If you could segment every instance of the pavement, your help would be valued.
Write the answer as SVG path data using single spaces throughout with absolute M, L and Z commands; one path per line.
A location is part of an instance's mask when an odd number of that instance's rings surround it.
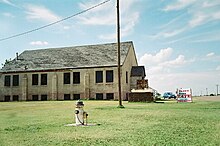
M 220 101 L 220 96 L 200 96 L 196 97 L 193 97 L 193 101 L 195 98 L 195 100 L 202 101 Z

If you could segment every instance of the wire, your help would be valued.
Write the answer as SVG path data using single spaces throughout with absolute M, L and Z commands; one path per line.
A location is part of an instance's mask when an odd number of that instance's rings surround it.
M 69 19 L 71 18 L 79 15 L 89 11 L 106 3 L 112 0 L 107 0 L 105 1 L 100 3 L 89 8 L 77 13 L 70 16 L 66 17 L 62 19 L 48 24 L 34 29 L 21 33 L 17 34 L 7 37 L 0 39 L 0 41 L 8 40 L 9 39 L 24 35 L 31 33 L 35 31 L 37 31 L 45 28 L 56 24 Z

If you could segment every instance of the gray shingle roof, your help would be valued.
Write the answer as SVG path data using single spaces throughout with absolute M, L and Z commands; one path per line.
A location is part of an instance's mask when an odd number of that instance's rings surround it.
M 91 67 L 108 66 L 113 66 L 117 65 L 117 43 L 111 43 L 107 44 L 90 45 L 82 46 L 67 47 L 59 48 L 54 48 L 35 50 L 29 50 L 25 51 L 18 56 L 19 60 L 15 59 L 4 65 L 4 66 L 0 71 L 1 72 L 10 72 L 21 71 L 46 70 L 56 69 L 77 68 Z M 132 42 L 122 42 L 121 45 L 121 64 L 124 62 L 127 55 L 129 48 L 134 45 L 133 44 Z M 26 66 L 26 70 L 25 70 L 25 66 Z

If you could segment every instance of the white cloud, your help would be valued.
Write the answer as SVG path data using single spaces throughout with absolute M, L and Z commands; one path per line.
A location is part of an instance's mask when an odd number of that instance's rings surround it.
M 34 19 L 46 22 L 53 22 L 57 21 L 61 19 L 58 15 L 54 14 L 53 12 L 46 8 L 42 6 L 30 5 L 29 4 L 26 8 L 27 12 L 26 10 L 27 15 L 27 19 Z
M 29 45 L 40 46 L 44 46 L 50 44 L 48 42 L 44 41 L 34 41 L 29 43 L 31 44 Z
M 101 6 L 97 7 L 94 9 L 90 10 L 90 13 L 86 13 L 82 15 L 79 15 L 78 18 L 82 24 L 91 25 L 111 25 L 115 24 L 115 15 L 111 15 L 115 13 L 114 9 L 114 5 L 113 7 L 112 2 L 107 2 L 109 3 L 106 3 Z M 84 10 L 89 8 L 101 2 L 101 0 L 97 1 L 91 0 L 93 1 L 83 3 L 79 3 L 79 5 L 80 9 Z
M 1 14 L 6 17 L 13 18 L 15 17 L 13 14 L 5 12 L 6 13 Z
M 193 27 L 200 25 L 204 23 L 205 23 L 205 22 L 208 18 L 209 17 L 205 14 L 201 13 L 196 13 L 198 14 L 194 14 L 193 19 L 190 20 L 189 23 L 190 26 Z
M 64 31 L 65 30 L 68 30 L 72 27 L 68 26 L 63 26 Z
M 205 56 L 210 57 L 215 55 L 215 53 L 213 52 L 209 53 Z
M 189 12 L 192 16 L 192 18 L 189 22 L 189 26 L 192 27 L 194 27 L 202 25 L 207 23 L 210 22 L 218 20 L 220 20 L 220 13 L 219 8 L 212 8 L 215 6 L 219 5 L 220 3 L 219 1 L 214 1 L 216 0 L 210 1 L 206 0 L 204 3 L 200 3 L 198 0 L 197 5 L 195 5 L 193 9 L 189 10 Z
M 202 25 L 207 23 L 210 22 L 218 20 L 220 20 L 220 11 L 218 10 L 212 9 L 214 10 L 209 10 L 204 8 L 203 10 L 199 10 L 192 12 L 193 17 L 192 18 L 189 22 L 189 26 L 192 27 L 194 27 Z
M 168 61 L 165 62 L 160 64 L 161 66 L 168 67 L 178 67 L 183 65 L 188 62 L 185 60 L 185 56 L 181 55 L 179 55 L 176 59 Z
M 210 93 L 214 93 L 216 92 L 216 88 L 215 84 L 219 82 L 220 74 L 219 75 L 217 71 L 213 72 L 202 72 L 182 73 L 177 73 L 161 74 L 159 73 L 155 74 L 151 74 L 149 77 L 150 86 L 153 87 L 163 94 L 164 92 L 169 91 L 175 92 L 177 88 L 192 88 L 193 94 L 194 95 L 200 95 L 201 93 L 204 94 L 206 93 L 206 89 L 207 87 L 210 95 Z
M 194 96 L 195 95 L 197 95 L 205 90 L 205 88 L 209 88 L 209 93 L 214 93 L 214 90 L 211 89 L 214 84 L 215 83 L 220 81 L 220 76 L 219 72 L 220 70 L 220 66 L 217 67 L 215 71 L 199 72 L 191 72 L 190 69 L 185 68 L 187 69 L 182 73 L 180 72 L 182 68 L 187 66 L 191 63 L 196 61 L 195 59 L 187 60 L 185 56 L 180 54 L 176 57 L 174 55 L 174 49 L 170 48 L 166 48 L 168 49 L 162 49 L 156 53 L 152 54 L 147 53 L 142 56 L 139 57 L 139 64 L 144 65 L 146 69 L 147 75 L 147 77 L 149 81 L 149 85 L 157 90 L 161 93 L 165 92 L 166 91 L 170 91 L 174 92 L 178 88 L 192 88 Z M 214 55 L 212 51 L 206 55 L 210 56 Z M 220 58 L 216 58 L 216 60 L 218 59 Z M 201 60 L 196 60 L 199 61 Z
M 90 11 L 90 13 L 88 13 L 78 16 L 78 18 L 80 21 L 80 23 L 87 25 L 95 25 L 114 26 L 115 28 L 116 22 L 116 8 L 115 1 L 111 1 L 107 3 Z M 138 11 L 133 9 L 133 6 L 139 1 L 135 0 L 131 0 L 127 1 L 120 1 L 121 25 L 121 31 L 122 37 L 127 36 L 131 34 L 135 26 L 138 22 L 139 18 L 139 13 Z M 91 2 L 81 3 L 79 3 L 80 8 L 83 10 L 95 5 L 102 1 L 92 0 Z M 108 39 L 112 40 L 116 38 L 115 33 L 113 36 L 114 31 L 112 34 L 103 34 L 99 36 L 99 38 L 104 39 Z
M 131 17 L 132 18 L 125 20 L 127 21 L 126 25 L 123 25 L 125 26 L 121 28 L 121 37 L 125 37 L 131 34 L 132 33 L 135 26 L 137 19 L 138 21 L 139 15 L 138 13 L 133 13 Z M 100 35 L 99 37 L 100 39 L 111 40 L 117 39 L 116 38 L 116 34 L 114 33 L 110 34 Z
M 184 55 L 179 55 L 175 58 L 173 58 L 173 50 L 172 48 L 168 48 L 166 49 L 161 49 L 158 53 L 154 54 L 147 54 L 147 53 L 140 57 L 139 62 L 139 64 L 144 65 L 147 69 L 147 73 L 148 71 L 149 76 L 161 74 L 165 74 L 170 73 L 178 68 L 182 67 L 185 65 L 195 61 L 196 60 L 186 60 Z
M 0 0 L 0 2 L 4 3 L 11 6 L 19 8 L 9 0 Z
M 173 50 L 172 48 L 168 48 L 164 49 L 161 49 L 160 52 L 159 51 L 156 55 L 148 54 L 147 53 L 140 57 L 140 63 L 143 64 L 148 65 L 149 63 L 149 65 L 153 64 L 160 63 L 168 59 L 169 59 L 172 54 Z
M 178 0 L 177 2 L 166 6 L 163 10 L 165 11 L 180 10 L 185 8 L 194 3 L 196 0 Z
M 215 6 L 220 5 L 220 1 L 218 0 L 213 0 L 211 1 L 206 1 L 202 3 L 202 7 L 206 8 L 207 7 L 211 7 Z
M 167 38 L 175 36 L 183 32 L 187 29 L 185 26 L 184 28 L 173 30 L 164 30 L 166 31 L 162 30 L 164 31 L 158 33 L 154 35 L 148 36 L 148 37 L 152 39 Z
M 219 5 L 220 5 L 220 1 L 218 0 L 211 0 L 213 1 L 207 0 L 200 1 L 196 0 L 177 0 L 177 1 L 168 5 L 164 8 L 164 11 L 168 11 L 181 10 L 187 8 L 187 14 L 189 15 L 188 26 L 189 28 L 193 28 L 199 26 L 213 21 L 220 20 L 220 13 L 219 8 L 216 7 Z

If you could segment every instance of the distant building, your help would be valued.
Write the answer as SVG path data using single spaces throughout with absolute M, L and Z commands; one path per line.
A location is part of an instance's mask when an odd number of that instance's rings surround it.
M 29 50 L 25 51 L 19 55 L 13 60 L 6 63 L 0 71 L 0 101 L 18 101 L 57 100 L 74 100 L 79 99 L 118 100 L 118 81 L 117 58 L 117 43 L 108 43 L 110 44 L 105 44 L 81 46 L 35 50 Z M 131 85 L 138 82 L 131 78 L 135 69 L 138 65 L 135 52 L 134 47 L 132 42 L 123 42 L 121 45 L 121 71 L 122 93 L 122 99 L 124 100 L 128 99 L 128 94 L 131 89 Z M 145 72 L 142 72 L 141 80 L 145 76 Z M 140 68 L 144 71 L 143 67 Z

